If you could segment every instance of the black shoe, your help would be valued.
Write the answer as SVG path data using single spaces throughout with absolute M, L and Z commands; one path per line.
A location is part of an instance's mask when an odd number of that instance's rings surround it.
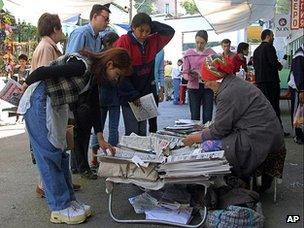
M 84 178 L 92 180 L 96 180 L 98 176 L 96 176 L 98 175 L 94 173 L 90 170 L 88 170 L 80 174 L 82 178 Z
M 299 137 L 298 138 L 297 136 L 293 138 L 295 143 L 302 145 L 304 144 L 304 140 Z
M 77 169 L 71 168 L 72 175 L 73 174 L 78 174 L 79 173 Z
M 284 137 L 289 137 L 290 135 L 290 133 L 286 132 L 284 132 Z

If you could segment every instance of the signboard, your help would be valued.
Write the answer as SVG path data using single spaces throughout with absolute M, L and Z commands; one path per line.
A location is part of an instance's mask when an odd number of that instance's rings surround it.
M 304 28 L 304 0 L 291 0 L 291 29 L 295 30 Z
M 287 37 L 290 33 L 290 16 L 287 14 L 280 14 L 275 16 L 275 36 L 278 37 Z
M 263 30 L 264 29 L 260 26 L 256 26 L 252 25 L 247 27 L 247 38 L 249 42 L 260 42 L 261 38 L 261 34 Z

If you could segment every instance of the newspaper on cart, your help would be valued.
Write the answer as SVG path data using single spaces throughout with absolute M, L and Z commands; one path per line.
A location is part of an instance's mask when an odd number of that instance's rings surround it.
M 1 99 L 15 106 L 18 106 L 20 100 L 22 95 L 19 91 L 19 90 L 21 87 L 21 85 L 17 82 L 11 79 L 9 79 L 5 86 L 0 92 L 0 99 Z

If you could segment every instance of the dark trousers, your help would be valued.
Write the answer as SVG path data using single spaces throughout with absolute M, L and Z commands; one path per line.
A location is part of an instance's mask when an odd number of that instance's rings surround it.
M 279 102 L 280 96 L 280 86 L 279 82 L 276 82 L 272 83 L 258 83 L 257 86 L 260 89 L 271 104 L 282 126 L 282 123 L 280 115 L 280 100 Z
M 157 131 L 157 117 L 153 118 L 152 118 L 148 120 L 149 128 L 149 132 L 152 133 L 156 133 Z M 158 108 L 159 101 L 159 97 L 158 96 L 154 96 L 155 101 Z
M 74 150 L 71 154 L 71 163 L 72 161 L 71 168 L 73 169 L 77 168 L 78 172 L 82 173 L 88 170 L 90 170 L 90 167 L 88 161 L 88 149 L 92 126 L 92 118 L 89 113 L 83 112 L 78 111 L 77 108 L 73 110 L 74 118 L 75 118 L 74 135 Z
M 203 107 L 203 109 L 202 122 L 205 123 L 212 120 L 213 104 L 213 91 L 204 87 L 200 82 L 199 87 L 199 89 L 188 89 L 189 98 L 189 102 L 191 115 L 191 119 L 194 120 L 200 120 L 201 104 Z
M 127 106 L 122 106 L 122 112 L 125 129 L 125 135 L 129 135 L 132 133 L 134 133 L 140 136 L 146 136 L 147 134 L 147 122 L 146 120 L 138 122 L 132 110 L 129 105 Z
M 299 105 L 299 99 L 297 91 L 291 88 L 289 88 L 291 92 L 291 124 L 293 125 L 294 114 L 296 110 Z M 299 139 L 303 140 L 304 142 L 304 134 L 301 128 L 295 128 L 295 136 Z

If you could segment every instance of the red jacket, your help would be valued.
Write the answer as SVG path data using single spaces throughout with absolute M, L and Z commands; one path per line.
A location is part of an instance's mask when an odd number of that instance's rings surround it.
M 234 69 L 233 73 L 236 74 L 234 73 L 239 72 L 241 65 L 243 69 L 247 72 L 247 67 L 246 58 L 242 59 L 237 53 L 235 56 L 234 54 L 232 61 L 233 59 Z
M 175 32 L 173 28 L 168 25 L 159 22 L 153 21 L 152 23 L 151 34 L 146 40 L 143 44 L 139 43 L 130 30 L 126 35 L 122 35 L 116 42 L 114 45 L 116 47 L 121 47 L 127 49 L 132 59 L 133 74 L 129 77 L 127 77 L 120 83 L 119 88 L 119 94 L 120 100 L 122 105 L 127 105 L 127 103 L 135 100 L 147 94 L 152 93 L 156 94 L 156 88 L 154 78 L 154 62 L 156 54 L 171 40 Z

